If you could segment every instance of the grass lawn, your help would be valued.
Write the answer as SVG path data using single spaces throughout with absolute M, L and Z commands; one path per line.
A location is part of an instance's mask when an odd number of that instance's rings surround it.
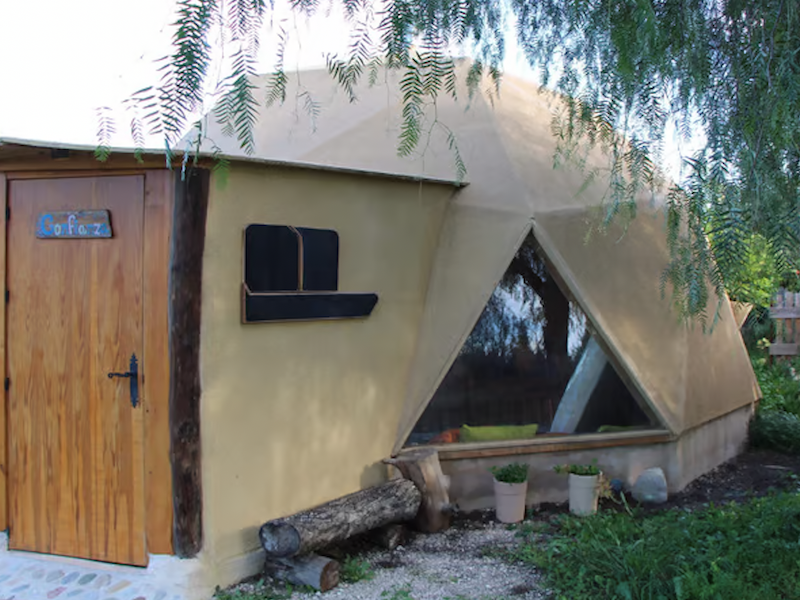
M 777 600 L 800 599 L 800 493 L 778 493 L 739 504 L 730 504 L 689 510 L 679 508 L 653 513 L 602 512 L 587 519 L 560 514 L 547 525 L 520 530 L 526 540 L 514 554 L 514 558 L 536 565 L 544 572 L 548 586 L 557 591 L 557 597 L 572 600 L 622 599 L 641 600 Z

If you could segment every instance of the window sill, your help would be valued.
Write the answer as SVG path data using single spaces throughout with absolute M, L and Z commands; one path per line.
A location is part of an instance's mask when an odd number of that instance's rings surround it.
M 655 429 L 645 431 L 583 434 L 534 438 L 527 440 L 522 440 L 418 446 L 401 450 L 400 454 L 420 448 L 432 448 L 438 451 L 440 461 L 535 454 L 587 450 L 618 446 L 641 445 L 668 443 L 677 439 L 670 432 L 662 429 Z

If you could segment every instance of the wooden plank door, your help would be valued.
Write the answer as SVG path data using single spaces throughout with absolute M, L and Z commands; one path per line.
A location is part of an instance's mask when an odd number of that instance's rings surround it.
M 147 564 L 144 515 L 143 410 L 132 406 L 129 379 L 109 378 L 108 372 L 127 372 L 131 355 L 142 356 L 142 324 L 144 176 L 118 176 L 14 181 L 9 184 L 8 260 L 7 365 L 10 382 L 8 396 L 10 548 L 136 565 Z M 111 239 L 37 239 L 36 220 L 44 212 L 108 209 L 113 233 Z

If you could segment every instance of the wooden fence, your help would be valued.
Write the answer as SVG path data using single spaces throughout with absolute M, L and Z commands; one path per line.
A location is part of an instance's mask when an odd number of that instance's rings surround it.
M 771 356 L 779 357 L 784 356 L 797 356 L 800 343 L 800 293 L 793 293 L 782 289 L 776 296 L 770 309 L 770 315 L 775 321 L 775 340 L 770 345 L 769 351 Z

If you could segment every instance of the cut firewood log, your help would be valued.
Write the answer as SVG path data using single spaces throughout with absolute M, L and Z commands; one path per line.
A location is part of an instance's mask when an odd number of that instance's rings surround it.
M 265 565 L 265 573 L 273 578 L 293 584 L 310 586 L 319 591 L 324 592 L 336 587 L 339 583 L 340 567 L 338 562 L 330 558 L 313 554 L 303 556 L 286 558 L 267 558 Z
M 261 543 L 268 557 L 288 557 L 311 552 L 387 524 L 408 521 L 417 515 L 421 502 L 421 494 L 413 482 L 403 479 L 397 479 L 375 487 L 369 488 L 300 513 L 263 524 L 259 532 Z
M 368 535 L 370 540 L 378 546 L 386 550 L 393 550 L 403 543 L 406 537 L 406 527 L 402 524 L 396 523 L 380 527 L 372 531 Z
M 423 532 L 432 533 L 447 529 L 450 525 L 451 515 L 455 508 L 449 501 L 449 491 L 450 480 L 442 472 L 437 450 L 429 448 L 425 448 L 406 452 L 394 458 L 386 459 L 384 463 L 395 466 L 407 480 L 412 480 L 422 494 L 422 502 L 418 512 L 413 522 L 415 528 Z

